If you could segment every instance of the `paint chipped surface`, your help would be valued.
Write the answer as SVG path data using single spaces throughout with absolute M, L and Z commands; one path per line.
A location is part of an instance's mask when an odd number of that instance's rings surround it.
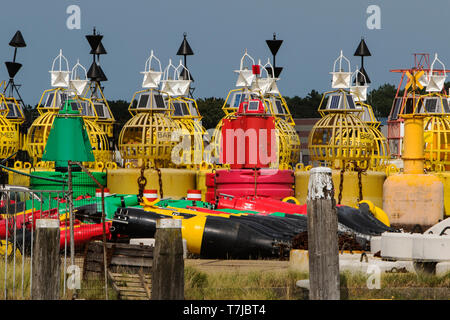
M 307 200 L 329 199 L 333 199 L 333 192 L 332 171 L 330 168 L 322 167 L 318 167 L 310 169 L 310 176 L 308 186 L 308 193 Z

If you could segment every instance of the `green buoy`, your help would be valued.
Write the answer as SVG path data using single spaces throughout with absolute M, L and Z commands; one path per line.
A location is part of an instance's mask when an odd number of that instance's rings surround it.
M 53 123 L 45 148 L 42 161 L 55 161 L 55 170 L 64 172 L 67 171 L 68 161 L 89 162 L 94 162 L 95 160 L 92 149 L 82 116 L 78 109 L 76 101 L 69 99 L 65 101 L 63 107 L 56 116 Z

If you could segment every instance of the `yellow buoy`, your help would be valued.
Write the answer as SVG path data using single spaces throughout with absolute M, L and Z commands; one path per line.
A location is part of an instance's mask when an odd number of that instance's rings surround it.
M 359 204 L 364 203 L 365 203 L 369 206 L 369 210 L 374 216 L 377 219 L 383 223 L 387 226 L 390 226 L 390 224 L 388 216 L 380 207 L 375 206 L 373 202 L 366 200 L 362 200 L 364 201 L 360 201 Z
M 196 189 L 196 171 L 188 169 L 176 168 L 159 168 L 160 176 L 157 169 L 147 169 L 143 172 L 147 182 L 145 188 L 158 190 L 160 195 L 160 188 L 162 186 L 163 196 L 176 199 L 180 199 L 186 196 L 186 191 L 190 189 Z M 141 174 L 140 168 L 118 168 L 118 169 L 107 172 L 107 180 L 110 193 L 125 194 L 138 194 L 139 188 L 137 181 Z
M 57 111 L 48 111 L 39 116 L 33 123 L 29 129 L 26 140 L 26 147 L 29 154 L 34 160 L 35 164 L 37 163 L 44 153 L 45 148 Z M 112 160 L 112 152 L 109 147 L 108 138 L 106 134 L 93 122 L 87 119 L 83 119 L 85 124 L 96 162 L 107 162 Z
M 433 225 L 443 218 L 444 206 L 444 189 L 443 184 L 438 177 L 424 173 L 424 153 L 423 116 L 416 114 L 402 116 L 405 118 L 404 126 L 405 130 L 404 139 L 404 151 L 402 156 L 404 164 L 404 172 L 399 174 L 392 175 L 387 178 L 384 184 L 383 210 L 388 214 L 391 224 L 399 226 L 410 227 L 418 224 L 424 227 L 428 227 Z
M 339 203 L 339 196 L 341 196 L 341 203 L 339 204 L 355 207 L 357 207 L 360 200 L 360 191 L 361 191 L 364 199 L 372 202 L 378 207 L 383 208 L 383 184 L 386 178 L 386 174 L 384 172 L 376 171 L 368 171 L 362 174 L 360 180 L 356 171 L 343 171 L 334 169 L 332 172 L 332 176 L 335 193 L 334 194 L 336 203 Z M 309 170 L 295 170 L 295 198 L 301 203 L 306 203 L 309 178 Z
M 385 170 L 388 163 L 389 157 L 389 148 L 386 137 L 381 133 L 380 129 L 380 121 L 377 120 L 373 112 L 372 106 L 366 103 L 358 101 L 360 102 L 356 102 L 357 107 L 361 108 L 362 112 L 358 115 L 363 122 L 367 124 L 374 137 L 374 142 L 370 159 L 369 166 L 370 169 L 379 170 Z
M 19 141 L 19 134 L 15 127 L 5 116 L 0 114 L 0 158 L 7 158 L 12 155 L 20 149 Z
M 89 107 L 85 109 L 89 110 L 83 110 L 83 115 L 85 119 L 88 119 L 95 123 L 106 135 L 108 138 L 113 139 L 113 128 L 115 121 L 114 117 L 111 111 L 107 100 L 104 96 L 102 89 L 98 82 L 94 81 L 90 81 L 88 86 L 85 91 L 82 100 L 88 103 Z
M 176 138 L 177 144 L 173 150 L 171 155 L 174 164 L 178 166 L 191 166 L 200 165 L 203 160 L 204 144 L 203 142 L 206 132 L 205 128 L 201 125 L 201 116 L 198 110 L 197 104 L 195 100 L 184 96 L 173 98 L 169 96 L 168 103 L 170 107 L 170 118 L 173 119 L 178 127 L 178 135 Z
M 387 157 L 387 146 L 384 138 L 378 129 L 379 124 L 375 118 L 371 106 L 363 102 L 366 99 L 351 87 L 352 74 L 349 61 L 343 56 L 342 52 L 334 64 L 332 86 L 335 90 L 324 93 L 318 109 L 319 114 L 323 117 L 313 126 L 308 138 L 308 147 L 311 160 L 314 166 L 326 166 L 331 168 L 335 193 L 335 199 L 338 204 L 357 207 L 360 200 L 368 200 L 381 208 L 383 197 L 383 184 L 386 177 L 383 166 Z M 309 171 L 299 166 L 295 172 L 295 196 L 303 204 L 306 200 L 306 190 L 308 189 Z M 343 69 L 344 61 L 348 61 L 348 70 Z
M 169 117 L 169 109 L 167 100 L 158 89 L 147 89 L 136 92 L 129 107 L 129 111 L 134 116 L 124 124 L 119 136 L 119 148 L 122 158 L 128 161 L 142 161 L 148 163 L 153 163 L 159 167 L 167 167 L 171 165 L 171 152 L 176 143 L 175 139 L 172 139 L 172 134 L 177 132 L 178 127 L 174 120 Z

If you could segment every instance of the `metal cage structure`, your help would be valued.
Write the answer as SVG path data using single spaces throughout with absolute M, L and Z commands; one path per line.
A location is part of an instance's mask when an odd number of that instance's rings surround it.
M 424 147 L 425 169 L 432 171 L 450 171 L 450 117 L 449 96 L 442 93 L 433 92 L 419 97 L 414 110 L 414 114 L 424 116 Z
M 374 147 L 372 151 L 371 159 L 369 164 L 369 168 L 377 170 L 384 170 L 389 160 L 389 146 L 386 138 L 379 129 L 380 123 L 376 118 L 370 105 L 362 102 L 356 102 L 357 108 L 361 108 L 362 110 L 359 116 L 368 126 L 372 132 L 374 137 Z
M 0 130 L 1 134 L 0 145 L 0 158 L 5 159 L 12 156 L 23 147 L 22 144 L 21 134 L 19 128 L 21 124 L 25 121 L 25 119 L 21 105 L 18 102 L 14 97 L 8 97 L 0 92 Z M 0 89 L 5 83 L 3 80 L 0 84 Z
M 222 108 L 226 116 L 217 124 L 210 142 L 212 157 L 219 159 L 222 140 L 221 135 L 223 123 L 223 119 L 230 119 L 235 118 L 240 105 L 254 99 L 260 100 L 264 106 L 265 114 L 274 117 L 275 121 L 276 137 L 279 155 L 279 159 L 278 163 L 280 167 L 293 167 L 298 163 L 300 156 L 300 139 L 295 129 L 295 124 L 285 100 L 280 93 L 275 83 L 280 79 L 273 77 L 275 71 L 274 67 L 268 62 L 263 66 L 260 61 L 256 65 L 254 60 L 246 51 L 241 59 L 240 69 L 235 71 L 239 75 L 236 83 L 237 89 L 233 89 L 229 91 Z M 253 74 L 252 70 L 257 65 L 258 74 Z M 245 66 L 246 59 L 254 65 Z M 262 76 L 265 72 L 265 77 Z
M 18 130 L 16 130 L 16 126 L 12 123 L 6 118 L 5 114 L 0 112 L 0 128 L 2 136 L 0 140 L 0 159 L 4 159 L 8 158 L 18 151 L 20 147 L 19 134 Z
M 83 96 L 83 100 L 89 102 L 92 107 L 90 113 L 83 116 L 92 121 L 98 125 L 103 132 L 111 139 L 113 138 L 113 128 L 115 121 L 115 119 L 110 109 L 109 105 L 98 82 L 90 81 L 88 86 L 86 87 L 85 92 Z
M 332 74 L 332 88 L 337 90 L 325 92 L 318 108 L 318 112 L 322 117 L 314 126 L 309 135 L 308 140 L 308 147 L 312 161 L 336 169 L 347 170 L 352 163 L 354 169 L 360 168 L 366 170 L 372 165 L 372 156 L 377 153 L 375 136 L 373 129 L 360 117 L 365 115 L 364 110 L 369 111 L 369 120 L 374 121 L 370 117 L 371 108 L 362 106 L 362 101 L 365 98 L 360 97 L 357 92 L 350 91 L 351 85 L 352 74 L 349 60 L 343 54 L 342 49 L 338 58 L 334 61 Z M 347 69 L 343 68 L 347 65 Z M 359 104 L 354 101 L 357 100 Z
M 203 161 L 204 145 L 204 136 L 207 132 L 201 123 L 201 118 L 196 101 L 194 99 L 183 96 L 177 97 L 173 97 L 169 96 L 168 101 L 170 112 L 170 116 L 178 126 L 179 138 L 182 148 L 174 150 L 173 159 L 177 162 L 177 166 L 187 166 L 199 164 Z
M 403 115 L 408 115 L 413 114 L 414 110 L 422 94 L 427 94 L 423 91 L 432 92 L 439 91 L 445 93 L 445 89 L 441 86 L 438 91 L 439 83 L 435 81 L 444 83 L 442 81 L 450 70 L 447 70 L 443 64 L 435 54 L 435 58 L 431 64 L 429 53 L 414 53 L 414 67 L 403 69 L 395 69 L 390 71 L 396 73 L 401 73 L 401 77 L 398 85 L 397 90 L 388 119 L 388 141 L 391 158 L 400 159 L 402 155 L 403 146 L 404 122 Z M 434 68 L 434 63 L 441 63 L 442 69 Z
M 330 167 L 334 169 L 343 169 L 349 163 L 355 163 L 359 168 L 368 168 L 375 148 L 375 137 L 371 128 L 362 121 L 357 115 L 349 113 L 329 113 L 318 121 L 313 128 L 308 139 L 308 146 L 310 153 L 311 161 L 318 161 L 322 164 Z
M 172 148 L 176 145 L 172 138 L 172 133 L 177 131 L 179 127 L 174 120 L 169 117 L 169 108 L 163 94 L 160 90 L 149 88 L 135 93 L 129 106 L 129 111 L 132 116 L 125 124 L 122 129 L 119 136 L 119 148 L 122 158 L 127 161 L 137 161 L 141 158 L 149 167 L 152 163 L 160 167 L 168 167 L 170 164 Z

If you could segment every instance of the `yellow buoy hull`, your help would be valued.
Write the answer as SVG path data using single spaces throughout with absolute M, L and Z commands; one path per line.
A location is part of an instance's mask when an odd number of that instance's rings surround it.
M 382 207 L 383 203 L 383 184 L 386 178 L 386 174 L 384 172 L 372 171 L 368 171 L 361 176 L 363 200 L 368 200 L 378 207 Z M 341 204 L 358 208 L 359 194 L 359 182 L 357 172 L 347 171 L 343 175 L 343 182 L 342 199 Z M 302 204 L 306 203 L 309 179 L 309 171 L 296 170 L 295 175 L 295 198 Z M 340 187 L 340 170 L 333 170 L 332 175 L 335 192 L 336 203 L 338 203 Z

